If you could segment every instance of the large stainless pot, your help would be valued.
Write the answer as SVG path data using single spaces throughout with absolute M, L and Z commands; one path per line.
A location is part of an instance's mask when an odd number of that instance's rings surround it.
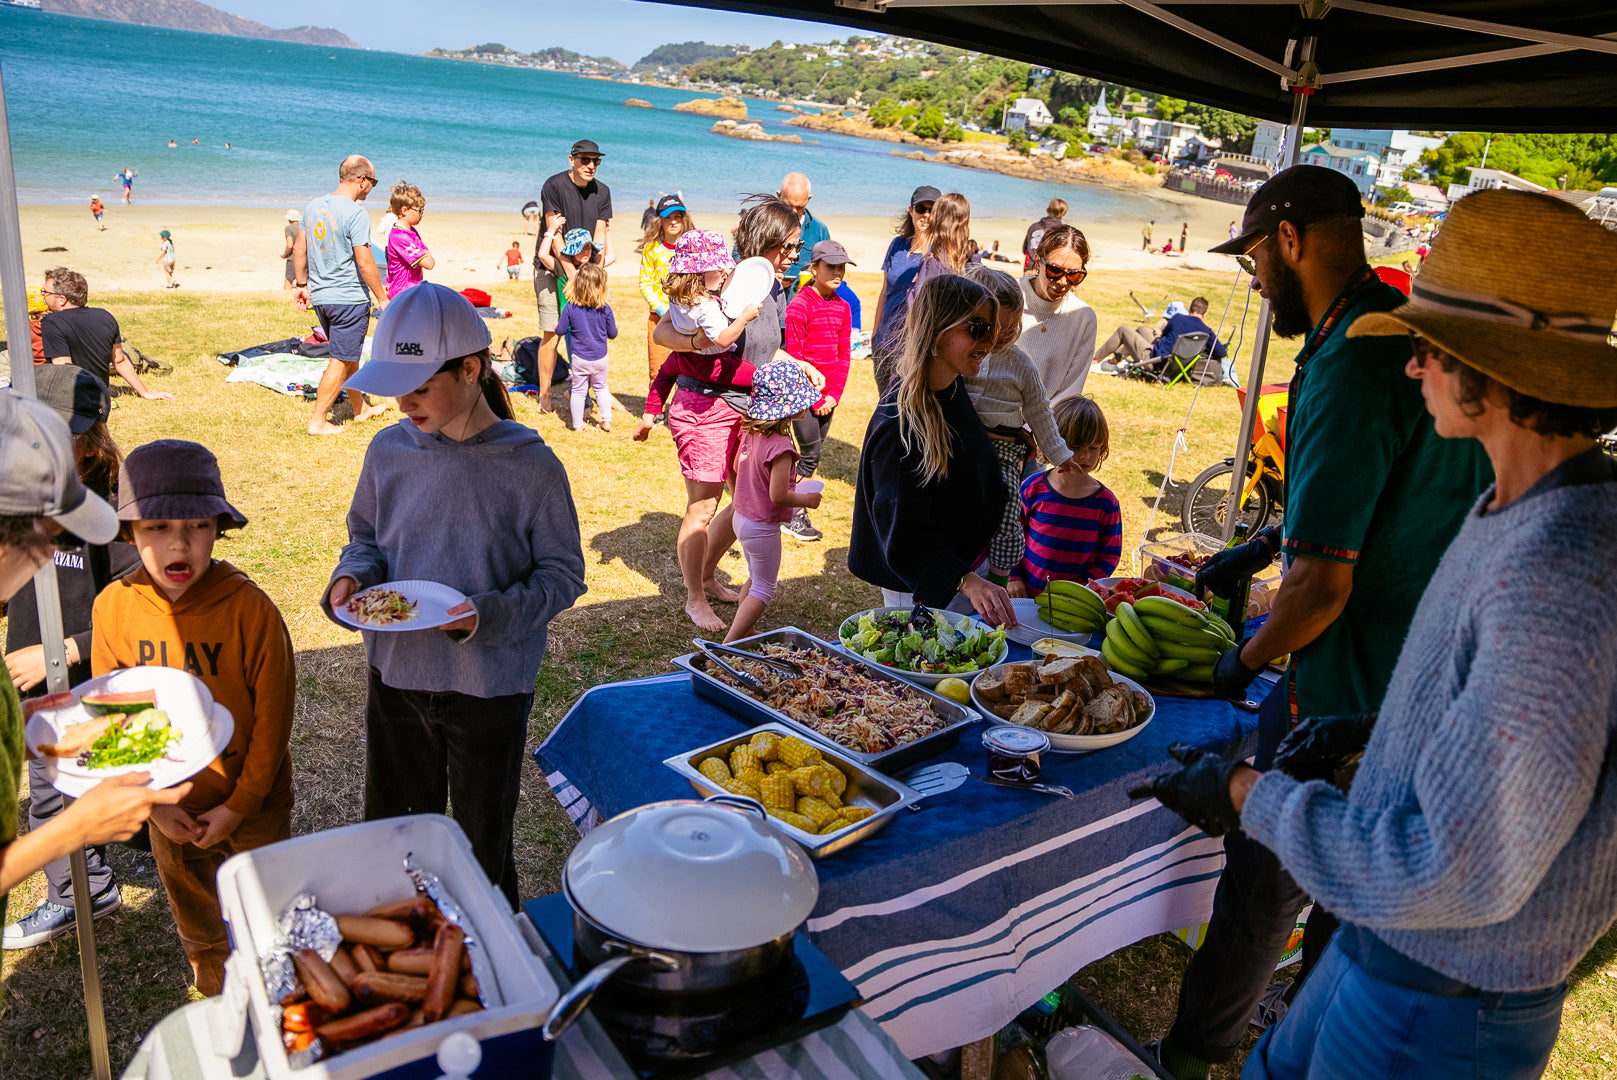
M 710 992 L 740 986 L 779 967 L 791 954 L 793 937 L 818 900 L 818 881 L 812 862 L 800 846 L 769 824 L 761 806 L 752 799 L 724 794 L 703 801 L 675 800 L 642 806 L 607 821 L 588 834 L 569 857 L 562 876 L 562 890 L 573 912 L 576 963 L 589 969 L 557 1003 L 542 1030 L 553 1041 L 582 1013 L 597 990 L 611 979 L 647 991 L 675 994 Z

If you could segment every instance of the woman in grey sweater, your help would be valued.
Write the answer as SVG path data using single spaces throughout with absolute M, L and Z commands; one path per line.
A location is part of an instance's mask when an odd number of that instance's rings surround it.
M 1608 564 L 1617 543 L 1617 464 L 1598 449 L 1596 435 L 1617 424 L 1617 352 L 1606 341 L 1617 307 L 1617 238 L 1562 202 L 1529 193 L 1488 190 L 1458 202 L 1406 305 L 1358 319 L 1349 334 L 1416 334 L 1409 374 L 1418 380 L 1439 436 L 1480 440 L 1498 477 L 1464 523 L 1422 596 L 1378 717 L 1306 718 L 1281 745 L 1270 773 L 1192 751 L 1175 753 L 1188 766 L 1140 788 L 1211 832 L 1238 827 L 1274 851 L 1300 885 L 1341 920 L 1340 929 L 1281 1024 L 1268 1032 L 1247 1061 L 1243 1078 L 1430 1076 L 1537 1077 L 1553 1049 L 1570 970 L 1617 917 L 1617 582 Z M 1521 262 L 1513 251 L 1578 251 L 1576 263 Z M 1363 759 L 1346 794 L 1327 781 L 1362 751 Z

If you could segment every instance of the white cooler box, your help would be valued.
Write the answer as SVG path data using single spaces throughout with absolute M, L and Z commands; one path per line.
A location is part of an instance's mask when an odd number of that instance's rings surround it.
M 218 893 L 232 943 L 225 997 L 251 1024 L 266 1076 L 274 1080 L 434 1080 L 442 1074 L 435 1059 L 441 1041 L 452 1032 L 466 1031 L 480 1042 L 483 1061 L 473 1076 L 481 1080 L 510 1077 L 550 1077 L 552 1048 L 538 1030 L 559 997 L 559 989 L 528 942 L 536 938 L 482 871 L 461 828 L 442 815 L 420 815 L 363 823 L 291 839 L 231 857 L 218 871 Z M 313 893 L 320 908 L 333 914 L 362 912 L 380 904 L 414 896 L 413 884 L 403 870 L 403 858 L 412 853 L 421 866 L 437 875 L 472 923 L 466 930 L 480 942 L 491 961 L 503 1005 L 388 1037 L 299 1070 L 290 1065 L 257 962 L 262 947 L 274 941 L 276 918 L 298 894 Z M 232 1054 L 240 1042 L 219 1050 Z

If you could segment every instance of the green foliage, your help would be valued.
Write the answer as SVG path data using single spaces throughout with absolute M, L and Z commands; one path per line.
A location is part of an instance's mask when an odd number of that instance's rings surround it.
M 965 136 L 964 130 L 959 123 L 951 122 L 944 128 L 939 137 L 944 141 L 962 141 Z
M 1458 132 L 1451 135 L 1442 146 L 1423 155 L 1422 160 L 1439 186 L 1468 180 L 1470 169 L 1481 166 L 1485 150 L 1488 168 L 1497 168 L 1549 188 L 1559 187 L 1559 178 L 1566 177 L 1568 190 L 1593 190 L 1617 182 L 1617 136 L 1610 134 L 1547 135 L 1543 134 L 1497 134 L 1490 136 L 1486 133 Z
M 733 57 L 736 51 L 732 46 L 718 45 L 692 41 L 683 43 L 662 45 L 640 59 L 632 68 L 636 71 L 663 67 L 678 68 L 716 58 Z M 777 41 L 772 48 L 779 48 L 781 43 Z
M 500 43 L 485 43 L 473 47 L 468 51 L 480 54 L 503 54 L 510 51 L 506 46 Z
M 1418 166 L 1414 165 L 1409 165 L 1404 169 L 1400 175 L 1400 179 L 1405 182 L 1422 182 L 1423 174 Z
M 1330 134 L 1330 129 L 1315 129 L 1313 130 L 1305 129 L 1302 140 L 1302 145 L 1306 145 L 1328 141 Z
M 1012 128 L 1008 137 L 1009 148 L 1015 152 L 1026 155 L 1032 144 L 1023 130 Z
M 1155 106 L 1155 116 L 1159 119 L 1166 121 L 1174 121 L 1179 119 L 1185 114 L 1188 104 L 1185 100 L 1165 96 L 1157 99 Z
M 1043 137 L 1059 142 L 1064 141 L 1075 144 L 1082 142 L 1082 132 L 1062 124 L 1052 124 L 1043 129 L 1042 133 Z
M 1223 152 L 1244 154 L 1250 153 L 1257 122 L 1251 117 L 1225 110 L 1191 104 L 1182 118 L 1186 122 L 1200 125 L 1204 138 L 1221 140 Z
M 1148 162 L 1144 162 L 1138 166 L 1140 171 L 1146 175 L 1156 175 L 1157 171 L 1157 167 L 1154 163 Z
M 901 110 L 899 104 L 891 98 L 884 97 L 869 109 L 869 122 L 875 127 L 887 127 L 897 122 Z
M 1124 100 L 1127 102 L 1140 102 L 1144 100 L 1143 96 L 1139 92 L 1130 91 L 1126 96 Z
M 1375 201 L 1377 205 L 1388 206 L 1397 202 L 1411 202 L 1413 197 L 1409 190 L 1400 186 L 1391 187 L 1378 189 Z
M 1074 128 L 1082 128 L 1087 122 L 1090 106 L 1085 104 L 1074 106 L 1064 106 L 1057 112 L 1057 118 L 1061 125 Z
M 941 109 L 930 105 L 917 119 L 912 132 L 919 137 L 931 139 L 940 136 L 947 124 L 947 119 Z

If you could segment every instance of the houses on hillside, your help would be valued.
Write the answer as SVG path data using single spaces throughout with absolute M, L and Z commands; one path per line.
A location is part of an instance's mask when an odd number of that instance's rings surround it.
M 1085 129 L 1090 138 L 1117 146 L 1131 140 L 1141 151 L 1173 160 L 1185 159 L 1204 160 L 1220 149 L 1220 141 L 1202 138 L 1200 125 L 1176 121 L 1160 120 L 1144 115 L 1125 115 L 1125 107 L 1115 112 L 1108 106 L 1104 92 L 1097 103 L 1091 108 Z
M 1007 130 L 1017 129 L 1028 132 L 1050 126 L 1056 121 L 1043 100 L 1029 97 L 1019 97 L 1012 103 L 1006 113 L 1005 126 Z
M 1483 168 L 1471 168 L 1466 183 L 1449 184 L 1446 195 L 1451 202 L 1479 190 L 1504 189 L 1541 193 L 1546 191 L 1545 187 L 1502 170 Z

